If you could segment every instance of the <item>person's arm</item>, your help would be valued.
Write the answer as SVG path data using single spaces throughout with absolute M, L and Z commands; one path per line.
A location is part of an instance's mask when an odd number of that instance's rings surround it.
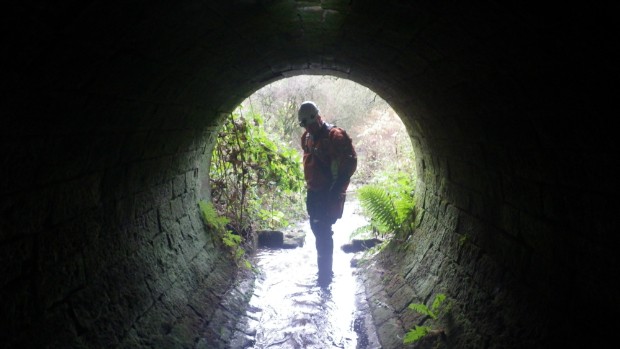
M 304 131 L 300 139 L 300 143 L 301 147 L 305 154 L 307 152 L 306 145 L 306 139 L 308 131 Z

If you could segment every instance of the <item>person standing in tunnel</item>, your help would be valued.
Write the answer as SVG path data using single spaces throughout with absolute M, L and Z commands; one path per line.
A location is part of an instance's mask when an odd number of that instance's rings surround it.
M 333 275 L 332 269 L 333 253 L 333 235 L 332 226 L 342 215 L 348 186 L 351 178 L 357 167 L 357 156 L 351 139 L 344 129 L 330 124 L 323 120 L 315 103 L 311 101 L 305 101 L 300 106 L 298 112 L 299 125 L 306 129 L 301 137 L 301 146 L 303 150 L 303 165 L 307 191 L 306 206 L 310 222 L 310 226 L 316 241 L 318 276 L 318 282 L 322 285 L 330 284 Z

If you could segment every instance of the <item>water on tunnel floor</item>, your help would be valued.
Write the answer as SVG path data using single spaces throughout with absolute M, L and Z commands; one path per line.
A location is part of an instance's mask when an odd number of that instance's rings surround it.
M 333 225 L 334 234 L 333 279 L 329 285 L 319 286 L 317 282 L 317 270 L 315 241 L 307 220 L 299 225 L 306 232 L 305 246 L 292 249 L 262 249 L 257 252 L 255 262 L 260 271 L 260 276 L 256 282 L 254 293 L 250 301 L 250 306 L 255 312 L 253 317 L 258 321 L 253 349 L 274 348 L 314 348 L 318 349 L 337 348 L 366 348 L 361 342 L 367 334 L 357 335 L 355 323 L 359 315 L 357 297 L 363 294 L 360 283 L 355 276 L 350 262 L 354 255 L 345 253 L 339 247 L 349 242 L 351 232 L 367 222 L 365 218 L 359 214 L 357 203 L 347 202 L 342 218 Z

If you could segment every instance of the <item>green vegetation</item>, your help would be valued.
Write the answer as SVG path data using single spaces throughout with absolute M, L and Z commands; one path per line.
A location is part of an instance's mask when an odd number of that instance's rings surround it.
M 223 243 L 230 252 L 232 257 L 239 266 L 243 266 L 251 270 L 251 265 L 248 260 L 245 259 L 245 250 L 241 245 L 242 241 L 241 236 L 233 234 L 233 232 L 226 227 L 228 227 L 229 219 L 223 216 L 220 216 L 212 204 L 204 201 L 200 201 L 199 204 L 200 209 L 204 223 L 215 232 L 215 235 L 219 238 L 219 242 Z
M 469 235 L 465 234 L 464 235 L 460 237 L 458 241 L 460 246 L 462 246 L 467 243 L 470 239 Z
M 301 216 L 304 211 L 302 194 L 303 184 L 300 153 L 269 137 L 263 127 L 264 121 L 260 114 L 243 115 L 240 107 L 235 112 L 229 115 L 219 132 L 217 141 L 213 151 L 210 172 L 210 179 L 212 202 L 219 213 L 229 219 L 229 226 L 238 234 L 249 240 L 251 232 L 257 229 L 274 229 L 287 227 L 291 218 L 295 219 Z
M 408 174 L 401 172 L 392 172 L 386 174 L 384 178 L 379 180 L 376 184 L 369 184 L 361 187 L 356 191 L 364 214 L 369 217 L 370 223 L 357 229 L 353 232 L 352 236 L 357 236 L 372 233 L 374 237 L 383 239 L 395 236 L 406 236 L 412 232 L 415 215 L 415 203 L 413 198 L 414 184 L 412 180 Z
M 417 312 L 421 314 L 426 315 L 435 320 L 437 319 L 439 309 L 442 303 L 446 298 L 445 294 L 437 294 L 430 308 L 428 308 L 425 304 L 419 303 L 411 303 L 408 308 Z M 415 342 L 421 339 L 432 331 L 432 328 L 429 326 L 420 326 L 416 325 L 415 328 L 410 329 L 406 334 L 403 340 L 403 344 L 407 344 Z

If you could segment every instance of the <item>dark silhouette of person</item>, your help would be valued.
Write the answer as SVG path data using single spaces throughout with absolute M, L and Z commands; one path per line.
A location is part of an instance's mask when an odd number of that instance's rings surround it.
M 318 282 L 322 285 L 328 285 L 333 277 L 332 267 L 333 259 L 333 235 L 332 226 L 342 215 L 348 186 L 351 178 L 357 167 L 357 156 L 351 139 L 344 129 L 325 122 L 321 117 L 319 109 L 313 101 L 306 101 L 301 104 L 298 113 L 299 124 L 306 129 L 301 138 L 301 144 L 303 151 L 303 165 L 307 191 L 306 206 L 310 221 L 310 226 L 316 240 L 317 261 L 318 269 Z

